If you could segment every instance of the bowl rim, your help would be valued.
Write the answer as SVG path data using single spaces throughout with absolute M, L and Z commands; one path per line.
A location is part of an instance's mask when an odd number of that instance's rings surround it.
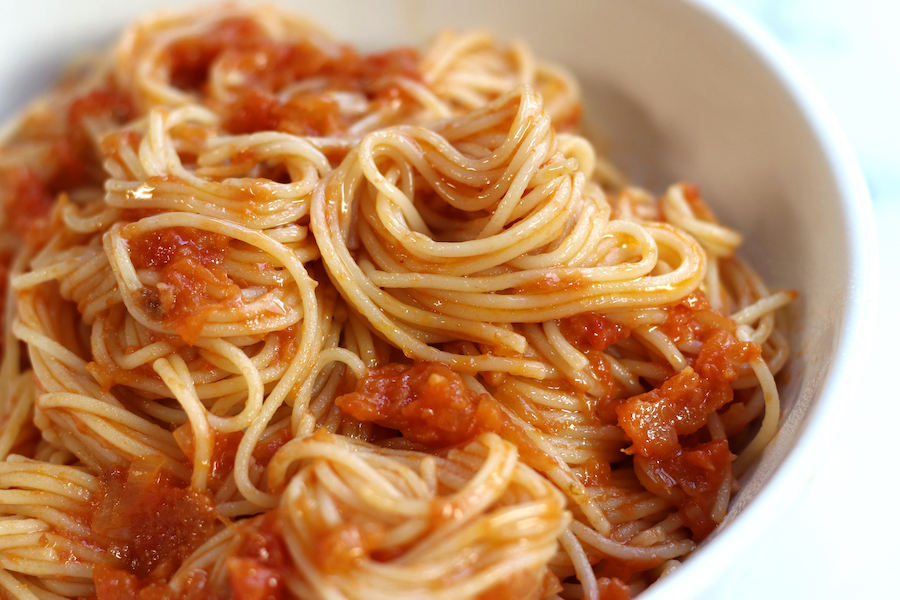
M 644 600 L 672 600 L 702 597 L 727 576 L 728 569 L 775 519 L 810 480 L 838 426 L 842 410 L 847 408 L 854 377 L 864 372 L 866 353 L 874 328 L 878 268 L 874 213 L 867 185 L 848 140 L 821 94 L 787 53 L 761 25 L 732 1 L 714 0 L 677 0 L 725 30 L 748 50 L 775 79 L 799 112 L 817 143 L 834 181 L 840 200 L 839 207 L 847 241 L 847 299 L 833 362 L 825 372 L 818 400 L 800 430 L 794 445 L 772 475 L 736 517 L 691 556 L 673 573 L 650 586 L 641 596 Z

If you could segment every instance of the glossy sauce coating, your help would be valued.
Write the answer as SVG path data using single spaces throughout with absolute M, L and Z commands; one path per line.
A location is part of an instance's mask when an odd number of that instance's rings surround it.
M 237 306 L 241 303 L 240 288 L 228 277 L 226 269 L 222 265 L 229 250 L 229 237 L 201 230 L 181 227 L 173 227 L 150 232 L 128 240 L 128 246 L 134 266 L 138 269 L 154 269 L 159 271 L 159 282 L 154 293 L 148 289 L 142 303 L 150 314 L 170 326 L 190 344 L 196 340 L 210 313 L 218 309 Z
M 135 460 L 128 469 L 115 469 L 105 474 L 94 498 L 94 507 L 90 522 L 93 533 L 108 546 L 108 553 L 119 562 L 117 566 L 95 572 L 95 582 L 98 586 L 98 597 L 101 589 L 108 590 L 108 598 L 127 597 L 127 590 L 138 589 L 159 581 L 166 581 L 187 557 L 216 530 L 218 519 L 211 499 L 206 495 L 176 482 L 168 475 L 162 460 L 155 457 L 144 457 Z
M 203 92 L 208 83 L 211 69 L 218 68 L 241 73 L 241 85 L 227 105 L 213 107 L 225 114 L 225 128 L 234 134 L 270 130 L 308 136 L 339 136 L 350 124 L 332 93 L 336 90 L 361 93 L 378 103 L 389 103 L 403 92 L 388 80 L 393 76 L 420 79 L 416 66 L 417 54 L 414 50 L 403 48 L 363 57 L 350 46 L 339 46 L 336 54 L 329 54 L 307 39 L 291 43 L 275 41 L 249 19 L 234 18 L 224 20 L 202 35 L 179 40 L 168 48 L 171 80 L 176 87 Z M 279 94 L 290 83 L 314 78 L 320 81 L 318 85 L 299 93 Z

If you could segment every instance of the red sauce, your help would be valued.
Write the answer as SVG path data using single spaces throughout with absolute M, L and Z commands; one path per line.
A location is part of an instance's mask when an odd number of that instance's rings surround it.
M 492 398 L 488 397 L 479 404 L 476 416 L 476 424 L 475 433 L 492 432 L 497 434 L 517 448 L 520 460 L 537 471 L 547 472 L 558 465 L 558 459 L 549 455 L 536 444 L 524 429 L 513 421 L 502 409 L 500 403 Z
M 284 575 L 279 571 L 268 567 L 253 559 L 240 557 L 229 557 L 226 562 L 229 575 L 232 596 L 233 600 L 273 600 L 288 597 L 285 592 Z
M 254 459 L 263 466 L 267 465 L 276 452 L 284 445 L 293 438 L 292 430 L 287 425 L 272 435 L 260 440 L 253 452 Z
M 521 460 L 536 470 L 547 471 L 558 465 L 556 460 L 540 449 L 521 427 L 511 420 L 497 400 L 485 394 L 476 394 L 467 388 L 460 376 L 442 363 L 418 362 L 412 365 L 392 364 L 372 370 L 358 382 L 356 391 L 337 398 L 335 402 L 342 411 L 361 421 L 370 421 L 401 432 L 404 437 L 429 447 L 444 447 L 465 442 L 481 433 L 494 432 L 516 446 Z
M 598 457 L 594 457 L 581 466 L 579 473 L 582 481 L 586 487 L 591 487 L 609 484 L 612 472 L 609 462 Z
M 69 190 L 90 184 L 99 185 L 102 181 L 104 176 L 100 163 L 100 159 L 87 123 L 92 120 L 100 120 L 121 126 L 133 118 L 134 114 L 132 103 L 128 95 L 114 90 L 101 88 L 92 91 L 72 102 L 67 115 L 67 132 L 66 137 L 53 146 L 53 160 L 56 170 L 47 182 L 47 186 L 53 196 L 62 191 Z
M 190 228 L 174 227 L 151 232 L 128 240 L 128 245 L 134 265 L 137 269 L 152 268 L 160 270 L 160 280 L 154 293 L 147 289 L 141 301 L 150 314 L 172 327 L 189 344 L 195 342 L 210 314 L 217 309 L 238 307 L 241 301 L 240 289 L 228 276 L 226 269 L 222 266 L 229 249 L 229 238 L 223 235 Z
M 682 342 L 695 340 L 704 341 L 709 337 L 719 331 L 725 331 L 734 334 L 736 330 L 736 326 L 734 322 L 711 308 L 704 294 L 698 291 L 689 295 L 680 303 L 667 309 L 667 320 L 658 328 L 677 344 Z
M 139 597 L 140 583 L 137 577 L 119 569 L 100 563 L 93 569 L 93 578 L 98 600 L 131 600 Z
M 557 578 L 551 574 L 546 576 L 538 570 L 523 570 L 510 575 L 478 595 L 477 600 L 517 600 L 533 598 L 545 598 L 554 595 L 563 590 Z
M 188 574 L 181 592 L 177 594 L 163 582 L 154 582 L 148 583 L 140 581 L 137 577 L 125 571 L 101 563 L 93 568 L 93 579 L 98 600 L 218 600 L 219 596 L 208 587 L 207 574 L 201 570 L 195 570 Z
M 119 155 L 124 148 L 129 148 L 136 153 L 138 152 L 140 143 L 142 139 L 140 134 L 132 129 L 120 129 L 104 137 L 101 143 L 101 152 L 104 158 L 112 158 Z
M 233 133 L 246 133 L 263 130 L 279 130 L 299 135 L 320 136 L 340 135 L 350 123 L 339 112 L 337 104 L 327 93 L 311 90 L 284 99 L 277 93 L 292 83 L 316 77 L 322 81 L 322 89 L 362 92 L 371 100 L 389 104 L 403 92 L 385 80 L 395 76 L 419 79 L 416 51 L 403 48 L 363 57 L 349 46 L 339 46 L 336 52 L 327 52 L 309 40 L 288 43 L 272 40 L 257 24 L 246 18 L 225 19 L 201 35 L 180 40 L 170 46 L 168 52 L 172 83 L 179 88 L 205 92 L 210 70 L 217 65 L 229 71 L 240 73 L 243 80 L 241 90 L 232 90 L 236 98 L 223 107 L 215 107 L 226 115 L 225 128 Z
M 238 449 L 243 437 L 243 432 L 235 432 L 225 433 L 213 431 L 214 441 L 211 462 L 210 477 L 208 481 L 209 488 L 214 491 L 218 490 L 233 470 Z M 252 454 L 254 459 L 263 467 L 267 465 L 279 448 L 292 439 L 292 433 L 288 425 L 260 442 L 254 449 Z M 185 455 L 189 464 L 193 462 L 194 454 L 194 439 L 190 425 L 186 424 L 181 426 L 175 430 L 174 435 L 179 447 Z
M 4 207 L 7 220 L 12 226 L 6 230 L 19 234 L 29 246 L 38 247 L 44 243 L 49 236 L 50 212 L 55 202 L 55 195 L 51 193 L 39 174 L 29 167 L 16 167 L 4 171 L 0 177 L 3 186 L 10 190 L 10 198 L 8 204 Z
M 719 223 L 713 212 L 706 203 L 702 197 L 698 186 L 691 183 L 681 182 L 680 185 L 685 199 L 698 218 L 708 222 Z
M 123 124 L 131 120 L 134 116 L 134 107 L 128 94 L 110 89 L 94 89 L 85 95 L 74 100 L 70 106 L 67 117 L 69 128 L 69 139 L 76 148 L 82 148 L 93 143 L 86 128 L 86 121 L 102 117 L 118 124 Z
M 418 362 L 413 365 L 392 364 L 372 370 L 358 382 L 356 391 L 337 398 L 336 403 L 342 411 L 361 421 L 370 421 L 399 431 L 413 441 L 429 446 L 437 447 L 455 444 L 470 438 L 474 434 L 478 404 L 488 396 L 474 394 L 465 385 L 461 377 L 447 366 L 440 363 Z
M 760 355 L 761 350 L 757 344 L 740 342 L 734 336 L 735 325 L 732 321 L 711 310 L 703 297 L 695 294 L 670 310 L 669 319 L 660 328 L 675 340 L 698 340 L 703 344 L 694 364 L 667 380 L 657 389 L 632 397 L 615 408 L 619 424 L 634 443 L 632 451 L 642 456 L 661 458 L 671 455 L 680 448 L 678 436 L 694 433 L 705 425 L 708 414 L 719 409 L 733 400 L 733 392 L 730 383 L 736 379 L 742 364 Z
M 233 469 L 238 447 L 243 436 L 242 432 L 221 433 L 214 429 L 210 431 L 214 438 L 210 474 L 208 482 L 209 488 L 214 491 L 219 489 Z M 190 424 L 185 424 L 175 430 L 174 435 L 179 447 L 185 455 L 189 463 L 193 463 L 195 448 L 193 433 Z
M 595 421 L 600 425 L 616 424 L 617 420 L 616 408 L 625 400 L 622 386 L 614 376 L 607 360 L 601 351 L 589 350 L 585 353 L 591 364 L 591 372 L 595 379 L 603 385 L 605 392 L 594 400 L 591 407 Z
M 209 497 L 173 481 L 164 470 L 162 460 L 155 457 L 143 457 L 135 460 L 128 470 L 116 469 L 103 475 L 100 486 L 95 496 L 91 524 L 93 532 L 102 539 L 108 540 L 108 554 L 116 559 L 122 569 L 142 580 L 166 580 L 179 566 L 184 559 L 218 529 L 218 517 Z
M 707 379 L 720 382 L 731 382 L 737 378 L 742 364 L 761 356 L 761 349 L 757 344 L 750 342 L 740 342 L 730 333 L 721 330 L 708 337 L 697 357 L 694 367 L 698 374 Z
M 631 332 L 629 328 L 616 323 L 599 313 L 584 313 L 565 319 L 561 323 L 561 331 L 568 340 L 575 345 L 588 345 L 599 352 L 605 350 L 610 346 L 630 336 Z
M 730 383 L 736 379 L 743 364 L 762 355 L 758 344 L 739 342 L 735 336 L 736 324 L 710 308 L 702 294 L 696 293 L 669 310 L 668 320 L 659 328 L 676 342 L 699 341 L 702 345 L 697 357 L 688 361 L 692 364 L 667 380 L 658 388 L 630 398 L 616 408 L 619 425 L 634 444 L 627 452 L 634 453 L 635 468 L 645 488 L 673 500 L 695 539 L 704 539 L 716 525 L 710 516 L 720 487 L 731 472 L 730 464 L 733 459 L 727 440 L 704 442 L 701 434 L 710 413 L 728 405 L 735 397 Z
M 631 596 L 631 590 L 628 585 L 618 578 L 614 577 L 598 577 L 597 582 L 599 590 L 599 597 L 605 600 L 628 600 Z
M 94 378 L 105 392 L 109 392 L 116 383 L 115 373 L 107 366 L 92 360 L 91 362 L 86 363 L 85 368 Z
M 206 31 L 201 35 L 177 40 L 168 49 L 168 57 L 170 69 L 170 80 L 174 86 L 187 90 L 198 90 L 206 83 L 210 66 L 219 54 L 227 47 L 241 48 L 251 44 L 263 34 L 259 26 L 248 18 L 231 18 L 220 21 L 212 31 Z
M 183 227 L 175 227 L 154 231 L 130 240 L 128 244 L 136 269 L 165 267 L 182 257 L 206 267 L 217 265 L 224 261 L 229 245 L 229 238 L 220 234 Z
M 624 399 L 620 384 L 614 377 L 603 351 L 632 334 L 630 328 L 616 323 L 600 313 L 589 312 L 580 314 L 561 320 L 560 330 L 564 337 L 588 358 L 593 377 L 603 385 L 604 391 L 591 400 L 591 420 L 600 425 L 614 424 L 617 419 L 615 409 Z
M 633 576 L 643 570 L 658 566 L 662 562 L 658 559 L 644 560 L 640 559 L 636 560 L 628 560 L 603 557 L 601 562 L 594 569 L 597 576 L 597 581 L 599 585 L 603 579 L 611 583 L 614 581 L 625 582 L 629 581 Z
M 279 521 L 277 511 L 269 511 L 260 519 L 256 519 L 241 530 L 242 542 L 234 556 L 229 557 L 226 562 L 233 600 L 278 600 L 289 597 L 286 590 L 286 580 L 293 568 L 288 550 L 280 533 L 281 525 Z
M 322 94 L 312 93 L 295 96 L 286 101 L 281 101 L 271 94 L 255 90 L 249 90 L 233 105 L 226 123 L 226 128 L 231 132 L 240 134 L 266 130 L 282 131 L 300 136 L 312 136 L 316 137 L 340 135 L 348 125 L 341 120 L 338 103 L 331 98 Z
M 87 120 L 100 118 L 122 124 L 131 117 L 131 105 L 128 97 L 109 89 L 97 89 L 75 99 L 69 107 L 62 133 L 48 133 L 44 124 L 25 127 L 24 135 L 47 145 L 49 156 L 36 167 L 19 166 L 0 170 L 0 184 L 4 189 L 7 199 L 4 208 L 9 225 L 8 230 L 31 247 L 41 247 L 50 236 L 51 222 L 51 210 L 61 193 L 87 185 L 100 185 L 103 175 L 99 158 L 85 125 Z
M 334 575 L 345 573 L 354 568 L 360 560 L 371 557 L 384 559 L 393 556 L 390 552 L 377 552 L 378 546 L 384 539 L 386 533 L 383 527 L 373 522 L 363 522 L 361 523 L 346 523 L 334 528 L 325 528 L 315 536 L 315 544 L 311 554 L 311 558 L 322 572 Z
M 9 274 L 12 257 L 5 253 L 0 253 L 0 315 L 5 315 L 5 308 L 6 296 L 9 283 Z M 2 348 L 0 348 L 0 358 L 2 358 L 3 352 Z
M 718 385 L 713 381 L 701 377 L 689 367 L 668 380 L 660 387 L 629 399 L 616 408 L 619 419 L 619 425 L 633 442 L 632 451 L 642 456 L 664 457 L 672 454 L 680 448 L 678 436 L 695 432 L 706 423 L 707 415 L 732 400 L 733 392 L 729 385 Z
M 667 458 L 647 458 L 640 456 L 635 456 L 635 467 L 641 481 L 648 490 L 670 497 L 673 489 L 679 490 L 683 493 L 676 496 L 679 512 L 690 529 L 695 540 L 700 540 L 708 536 L 717 525 L 710 515 L 716 503 L 718 491 L 731 472 L 731 462 L 735 457 L 730 451 L 726 440 L 716 440 L 688 449 L 680 449 Z

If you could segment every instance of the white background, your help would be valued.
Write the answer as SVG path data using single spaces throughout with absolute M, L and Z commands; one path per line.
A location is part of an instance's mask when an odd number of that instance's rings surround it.
M 829 103 L 856 153 L 870 189 L 876 219 L 880 265 L 878 313 L 868 369 L 859 375 L 854 395 L 843 403 L 842 435 L 836 439 L 797 498 L 762 535 L 738 566 L 741 585 L 734 587 L 727 600 L 759 599 L 839 599 L 900 598 L 897 570 L 900 557 L 900 466 L 896 458 L 900 432 L 900 392 L 889 379 L 898 369 L 895 340 L 900 336 L 900 322 L 892 310 L 896 304 L 900 257 L 900 3 L 893 0 L 719 0 L 741 9 L 760 25 L 787 51 Z

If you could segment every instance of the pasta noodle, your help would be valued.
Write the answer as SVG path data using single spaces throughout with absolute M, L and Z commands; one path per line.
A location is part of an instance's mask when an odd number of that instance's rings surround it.
M 742 236 L 718 222 L 694 185 L 676 182 L 658 198 L 624 181 L 577 129 L 581 106 L 577 83 L 566 71 L 536 59 L 524 44 L 505 45 L 486 33 L 442 33 L 422 52 L 403 48 L 364 56 L 302 19 L 275 8 L 227 5 L 190 12 L 152 15 L 129 27 L 110 51 L 75 64 L 58 85 L 28 107 L 7 130 L 0 151 L 4 335 L 0 390 L 0 589 L 13 598 L 489 598 L 628 598 L 673 569 L 723 520 L 739 478 L 775 433 L 780 413 L 774 377 L 791 354 L 777 310 L 793 300 L 793 291 L 773 291 L 735 253 Z

